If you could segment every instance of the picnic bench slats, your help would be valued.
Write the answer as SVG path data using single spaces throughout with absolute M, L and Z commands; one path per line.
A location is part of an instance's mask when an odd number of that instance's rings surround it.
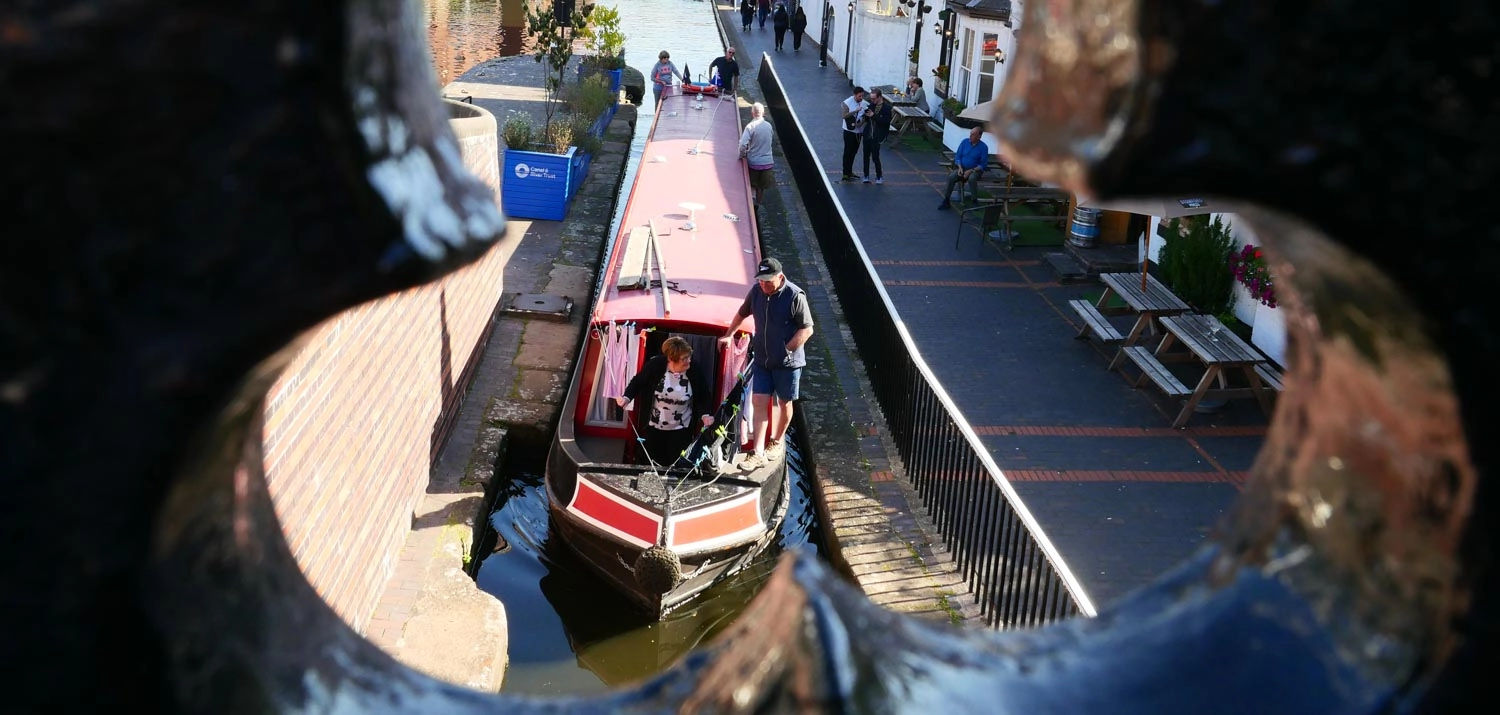
M 1076 337 L 1080 339 L 1085 339 L 1088 333 L 1092 333 L 1101 341 L 1107 343 L 1115 343 L 1124 341 L 1124 337 L 1106 318 L 1093 304 L 1086 300 L 1077 299 L 1068 301 L 1069 306 L 1082 318 L 1085 324 Z
M 1220 330 L 1215 341 L 1211 328 L 1219 322 L 1212 316 L 1192 314 L 1162 317 L 1162 322 L 1181 342 L 1206 363 L 1227 365 L 1262 363 L 1266 359 L 1226 327 Z
M 1274 391 L 1280 393 L 1283 389 L 1282 374 L 1266 364 L 1256 365 L 1255 370 L 1264 385 Z
M 1147 310 L 1163 314 L 1170 314 L 1174 312 L 1187 312 L 1191 310 L 1191 306 L 1171 292 L 1168 288 L 1153 276 L 1148 276 L 1145 290 L 1141 286 L 1140 275 L 1133 273 L 1108 273 L 1100 275 L 1100 279 L 1124 300 L 1138 311 Z
M 1193 391 L 1176 378 L 1150 351 L 1141 346 L 1128 346 L 1121 349 L 1124 355 L 1141 370 L 1142 376 L 1148 378 L 1169 396 L 1178 397 L 1189 397 Z

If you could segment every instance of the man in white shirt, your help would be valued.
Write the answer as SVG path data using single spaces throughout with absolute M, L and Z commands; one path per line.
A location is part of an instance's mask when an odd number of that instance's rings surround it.
M 868 115 L 868 105 L 865 100 L 865 89 L 856 85 L 851 96 L 842 101 L 842 126 L 844 145 L 842 160 L 842 174 L 841 181 L 854 181 L 858 180 L 853 171 L 854 160 L 860 148 L 864 130 L 864 124 Z

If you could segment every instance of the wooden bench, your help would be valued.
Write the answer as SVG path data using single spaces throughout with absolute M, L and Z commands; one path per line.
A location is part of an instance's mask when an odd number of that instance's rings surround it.
M 1269 365 L 1263 364 L 1255 366 L 1255 372 L 1262 382 L 1264 386 L 1278 393 L 1283 392 L 1283 387 L 1282 374 Z
M 1171 373 L 1167 369 L 1149 350 L 1142 346 L 1128 346 L 1121 348 L 1122 353 L 1142 371 L 1142 376 L 1135 381 L 1134 385 L 1138 388 L 1142 379 L 1149 378 L 1167 395 L 1175 397 L 1187 397 L 1193 394 L 1193 390 L 1187 387 Z
M 1123 341 L 1124 337 L 1093 304 L 1086 300 L 1076 299 L 1068 302 L 1069 306 L 1083 319 L 1084 324 L 1075 338 L 1080 339 L 1086 339 L 1088 333 L 1092 332 L 1099 339 L 1106 343 L 1115 343 Z

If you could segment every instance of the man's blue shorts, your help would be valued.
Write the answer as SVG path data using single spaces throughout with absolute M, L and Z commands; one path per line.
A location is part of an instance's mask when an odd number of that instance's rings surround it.
M 752 393 L 757 394 L 775 394 L 780 400 L 788 402 L 798 399 L 799 395 L 800 375 L 802 368 L 781 368 L 771 369 L 757 364 L 752 367 Z

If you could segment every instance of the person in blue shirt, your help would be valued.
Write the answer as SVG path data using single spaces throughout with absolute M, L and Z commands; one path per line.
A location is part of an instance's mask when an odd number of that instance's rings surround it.
M 977 194 L 977 187 L 980 176 L 987 167 L 989 152 L 987 145 L 981 140 L 983 130 L 980 125 L 971 129 L 969 137 L 961 142 L 955 150 L 954 161 L 954 169 L 948 179 L 939 209 L 947 209 L 951 206 L 949 198 L 956 183 L 960 185 L 960 203 L 976 200 Z M 967 187 L 968 199 L 964 199 L 964 187 Z

